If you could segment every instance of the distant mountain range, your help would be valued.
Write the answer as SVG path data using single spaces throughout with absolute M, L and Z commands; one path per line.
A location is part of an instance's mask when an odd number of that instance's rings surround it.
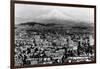
M 89 23 L 83 22 L 79 20 L 76 20 L 78 19 L 71 17 L 73 16 L 68 15 L 68 16 L 63 14 L 63 13 L 55 10 L 47 14 L 38 16 L 38 17 L 34 19 L 36 20 L 31 22 L 21 23 L 16 25 L 16 29 L 17 27 L 20 28 L 28 29 L 41 30 L 61 30 L 59 31 L 69 29 L 75 29 L 83 31 L 81 30 L 87 30 L 91 32 L 92 30 L 93 32 L 93 25 L 94 27 L 93 23 Z

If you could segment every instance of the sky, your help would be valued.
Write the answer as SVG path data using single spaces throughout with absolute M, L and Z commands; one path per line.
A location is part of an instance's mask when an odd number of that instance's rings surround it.
M 58 11 L 56 14 L 59 14 L 59 12 L 66 16 L 66 18 L 67 20 L 67 17 L 71 17 L 73 19 L 77 21 L 83 21 L 89 23 L 93 23 L 94 21 L 94 9 L 92 8 L 86 8 L 80 7 L 82 8 L 78 7 L 69 7 L 65 6 L 67 7 L 58 6 L 54 6 L 40 5 L 36 5 L 32 4 L 34 5 L 30 4 L 32 5 L 28 4 L 15 4 L 15 24 L 23 23 L 38 20 L 35 18 L 42 17 L 44 15 L 46 15 L 50 13 L 55 10 Z

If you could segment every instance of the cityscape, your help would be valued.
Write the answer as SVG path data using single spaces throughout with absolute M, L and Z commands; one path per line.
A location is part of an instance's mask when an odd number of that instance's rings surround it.
M 77 19 L 72 16 L 67 16 L 71 14 L 65 15 L 64 13 L 57 10 L 53 10 L 49 12 L 49 13 L 41 15 L 32 20 L 35 20 L 33 21 L 21 22 L 17 24 L 16 23 L 14 28 L 15 32 L 15 40 L 14 42 L 15 46 L 14 53 L 14 58 L 15 66 L 33 65 L 42 64 L 58 64 L 67 63 L 71 63 L 78 62 L 76 63 L 83 62 L 89 62 L 94 61 L 95 56 L 94 39 L 94 23 L 89 23 L 85 21 L 81 21 L 81 19 L 77 21 Z

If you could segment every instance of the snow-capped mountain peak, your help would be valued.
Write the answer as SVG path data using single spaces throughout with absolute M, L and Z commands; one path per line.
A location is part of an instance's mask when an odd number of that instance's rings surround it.
M 57 10 L 54 10 L 50 12 L 46 15 L 43 16 L 45 16 L 54 18 L 63 19 L 65 18 L 63 17 L 66 17 L 63 13 Z
M 69 20 L 73 21 L 74 18 L 71 16 L 67 15 L 62 12 L 57 10 L 52 10 L 54 11 L 50 11 L 48 14 L 44 14 L 39 16 L 35 19 L 36 21 L 37 22 L 42 23 L 40 22 L 45 23 L 47 22 L 50 23 L 48 22 L 52 23 L 62 21 Z M 74 21 L 75 21 L 75 20 L 74 19 Z

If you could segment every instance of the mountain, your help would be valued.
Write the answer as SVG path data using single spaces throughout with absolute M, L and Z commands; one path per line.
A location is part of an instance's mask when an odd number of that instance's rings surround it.
M 48 13 L 40 15 L 36 17 L 30 18 L 26 17 L 20 18 L 22 17 L 16 17 L 15 21 L 16 19 L 16 25 L 17 23 L 20 24 L 20 23 L 17 22 L 26 23 L 32 23 L 32 21 L 35 25 L 36 23 L 39 24 L 43 25 L 50 24 L 57 24 L 62 25 L 67 27 L 70 26 L 90 26 L 88 25 L 93 26 L 93 23 L 87 23 L 83 21 L 81 21 L 73 16 L 72 16 L 69 14 L 64 14 L 63 12 L 56 10 L 51 10 L 53 11 L 49 11 Z
M 88 27 L 93 26 L 93 23 L 87 23 L 83 21 L 78 20 L 80 19 L 74 18 L 75 17 L 68 14 L 64 14 L 63 12 L 57 10 L 53 10 L 51 11 L 46 14 L 41 15 L 35 18 L 35 22 L 44 24 L 48 24 L 53 23 L 51 24 L 56 24 L 56 26 L 60 26 L 59 25 L 61 26 L 62 25 L 66 27 L 75 26 L 81 26 L 79 27 L 83 26 L 81 27 L 86 27 L 90 26 Z
M 45 31 L 43 30 L 48 31 L 62 31 L 63 32 L 69 29 L 74 29 L 74 32 L 76 29 L 77 33 L 79 31 L 83 31 L 81 30 L 85 31 L 86 30 L 91 32 L 93 29 L 93 25 L 94 27 L 93 23 L 90 23 L 82 22 L 76 18 L 75 18 L 72 16 L 66 14 L 66 15 L 62 12 L 55 10 L 51 11 L 49 13 L 41 15 L 37 17 L 32 21 L 30 21 L 18 24 L 17 26 L 16 24 L 16 29 L 17 27 L 21 29 L 31 30 L 35 30 L 36 32 L 36 30 L 41 31 Z
M 45 14 L 41 15 L 36 18 L 35 17 L 36 22 L 41 23 L 53 23 L 60 24 L 63 23 L 61 24 L 68 22 L 73 22 L 71 21 L 76 22 L 77 18 L 75 21 L 75 18 L 71 17 L 73 16 L 66 15 L 63 13 L 57 10 L 52 10 L 54 11 L 51 11 L 47 14 Z

